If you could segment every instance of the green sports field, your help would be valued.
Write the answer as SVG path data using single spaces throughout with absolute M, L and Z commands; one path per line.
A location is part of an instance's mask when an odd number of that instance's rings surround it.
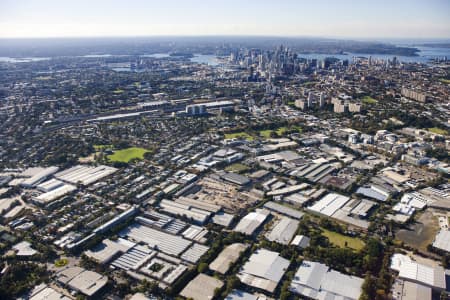
M 123 162 L 127 163 L 133 159 L 143 159 L 145 153 L 149 152 L 151 151 L 143 148 L 136 147 L 133 147 L 129 148 L 115 151 L 114 153 L 106 157 L 111 161 L 114 162 Z
M 366 104 L 376 104 L 378 101 L 375 99 L 369 96 L 365 96 L 362 98 L 362 102 Z

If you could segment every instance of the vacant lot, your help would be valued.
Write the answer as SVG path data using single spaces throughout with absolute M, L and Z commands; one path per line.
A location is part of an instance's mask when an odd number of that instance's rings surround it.
M 410 225 L 409 229 L 402 229 L 397 232 L 396 238 L 402 241 L 406 244 L 423 251 L 427 251 L 427 246 L 433 242 L 435 236 L 439 229 L 438 219 L 429 211 L 426 211 L 419 216 L 417 220 L 414 224 Z
M 322 228 L 323 233 L 321 234 L 323 235 L 329 239 L 330 243 L 334 244 L 334 245 L 342 248 L 347 247 L 358 251 L 362 249 L 365 245 L 365 244 L 361 239 L 347 236 L 331 231 Z
M 249 167 L 243 164 L 239 163 L 233 163 L 235 164 L 230 165 L 225 168 L 225 170 L 230 172 L 241 173 L 246 171 L 249 170 Z
M 134 147 L 115 151 L 114 154 L 110 155 L 107 157 L 110 161 L 117 162 L 123 162 L 127 163 L 133 159 L 143 159 L 145 153 L 149 152 L 151 151 L 143 148 Z

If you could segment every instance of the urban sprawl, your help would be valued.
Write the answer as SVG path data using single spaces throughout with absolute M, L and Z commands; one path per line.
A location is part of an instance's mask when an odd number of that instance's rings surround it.
M 0 63 L 0 299 L 226 299 L 230 300 L 297 299 L 417 299 L 448 299 L 450 288 L 450 156 L 450 64 L 445 57 L 422 63 L 406 63 L 394 57 L 384 59 L 357 56 L 344 60 L 328 57 L 308 60 L 287 47 L 279 46 L 271 50 L 239 47 L 215 50 L 214 55 L 179 54 L 58 56 L 52 58 Z

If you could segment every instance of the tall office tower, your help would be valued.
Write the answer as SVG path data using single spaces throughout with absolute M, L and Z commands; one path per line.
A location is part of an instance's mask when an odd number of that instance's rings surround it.
M 369 56 L 368 61 L 368 65 L 371 66 L 372 64 L 372 56 Z
M 394 56 L 392 61 L 392 65 L 395 66 L 397 65 L 397 58 L 398 57 Z
M 263 73 L 266 69 L 266 60 L 263 54 L 259 54 L 258 58 L 259 64 L 259 68 Z
M 244 67 L 248 68 L 251 64 L 251 59 L 252 58 L 248 57 L 244 60 Z
M 236 57 L 237 57 L 234 51 L 232 51 L 230 55 L 230 62 L 234 63 L 236 61 Z
M 308 108 L 311 108 L 313 104 L 312 105 L 313 97 L 314 97 L 312 92 L 309 92 L 307 100 L 307 104 Z
M 325 105 L 325 96 L 323 92 L 320 93 L 319 104 L 320 108 L 324 107 Z

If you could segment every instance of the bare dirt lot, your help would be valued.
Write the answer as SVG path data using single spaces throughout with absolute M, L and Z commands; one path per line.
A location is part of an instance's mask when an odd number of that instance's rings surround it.
M 229 213 L 235 213 L 241 209 L 244 209 L 255 204 L 255 203 L 263 199 L 261 196 L 256 194 L 251 191 L 240 190 L 238 186 L 224 182 L 212 177 L 205 177 L 198 182 L 198 185 L 202 188 L 197 193 L 188 196 L 190 198 L 221 206 Z
M 431 211 L 425 211 L 420 215 L 416 218 L 416 222 L 409 226 L 409 230 L 403 229 L 399 230 L 396 235 L 396 238 L 402 241 L 406 244 L 422 251 L 427 252 L 427 246 L 433 242 L 435 236 L 439 229 L 439 224 L 437 219 Z

